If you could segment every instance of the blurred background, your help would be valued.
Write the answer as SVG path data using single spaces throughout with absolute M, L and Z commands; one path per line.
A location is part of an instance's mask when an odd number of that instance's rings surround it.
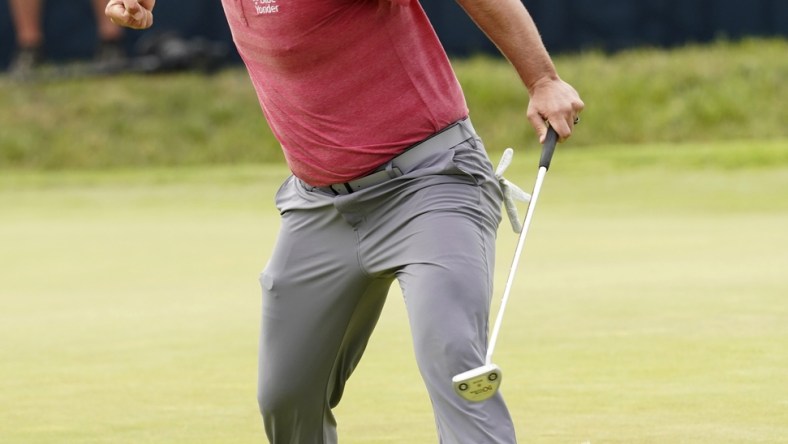
M 626 0 L 529 0 L 524 2 L 539 26 L 547 47 L 553 52 L 560 52 L 599 49 L 612 51 L 641 46 L 669 47 L 691 42 L 708 42 L 721 37 L 736 39 L 747 36 L 767 36 L 788 35 L 788 2 L 779 0 L 644 0 L 635 2 Z M 45 2 L 46 54 L 56 60 L 91 57 L 95 48 L 96 28 L 89 0 L 60 0 Z M 136 42 L 147 34 L 174 31 L 185 38 L 200 37 L 230 45 L 231 39 L 219 0 L 160 1 L 156 10 L 156 28 L 148 31 L 129 33 L 125 43 L 129 52 L 133 54 Z M 494 52 L 494 48 L 453 1 L 426 0 L 422 2 L 446 48 L 453 55 L 466 55 L 482 52 Z M 0 67 L 7 66 L 14 49 L 15 41 L 7 0 L 0 0 Z

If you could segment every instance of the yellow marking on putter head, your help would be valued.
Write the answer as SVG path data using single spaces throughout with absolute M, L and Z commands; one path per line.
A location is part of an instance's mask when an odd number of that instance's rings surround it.
M 480 402 L 490 398 L 497 392 L 501 382 L 502 376 L 501 368 L 494 364 L 488 364 L 471 370 L 470 370 L 457 375 L 452 378 L 453 386 L 457 394 L 468 401 L 476 402 Z

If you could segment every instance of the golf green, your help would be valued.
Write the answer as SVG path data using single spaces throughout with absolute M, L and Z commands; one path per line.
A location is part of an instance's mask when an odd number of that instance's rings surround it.
M 611 147 L 559 151 L 544 184 L 494 358 L 505 374 L 501 388 L 514 416 L 521 443 L 778 443 L 788 439 L 788 217 L 788 164 L 736 166 L 736 162 L 697 162 L 713 150 L 717 159 L 734 158 L 759 146 L 719 144 L 662 154 L 659 147 Z M 286 173 L 281 166 L 240 167 L 79 173 L 4 172 L 0 182 L 0 400 L 0 441 L 11 443 L 252 443 L 264 440 L 256 404 L 256 353 L 260 303 L 257 277 L 274 242 L 278 223 L 271 196 Z M 401 296 L 395 287 L 369 348 L 336 412 L 342 443 L 436 443 L 430 404 L 416 369 Z M 499 231 L 495 305 L 499 300 L 517 238 L 505 222 Z M 517 155 L 508 177 L 528 190 L 536 174 L 535 153 Z M 775 141 L 768 152 L 778 152 L 784 143 Z

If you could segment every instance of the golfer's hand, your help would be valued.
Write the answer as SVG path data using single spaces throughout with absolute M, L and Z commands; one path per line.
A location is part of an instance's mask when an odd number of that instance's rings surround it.
M 121 26 L 134 29 L 146 29 L 151 27 L 153 23 L 153 16 L 152 11 L 155 4 L 155 0 L 109 0 L 104 14 L 115 24 Z
M 544 143 L 548 126 L 552 127 L 559 136 L 559 141 L 563 141 L 571 136 L 574 125 L 579 122 L 579 114 L 584 109 L 584 104 L 576 90 L 569 84 L 559 79 L 546 79 L 534 84 L 530 92 L 530 99 L 527 114 L 528 119 L 536 130 L 539 137 L 540 143 Z

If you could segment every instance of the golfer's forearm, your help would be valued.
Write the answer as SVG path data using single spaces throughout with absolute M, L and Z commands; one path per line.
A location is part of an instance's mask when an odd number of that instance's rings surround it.
M 515 68 L 526 87 L 530 92 L 541 79 L 558 79 L 555 68 L 544 46 L 538 31 L 529 13 L 519 0 L 456 0 L 478 26 L 499 49 Z

